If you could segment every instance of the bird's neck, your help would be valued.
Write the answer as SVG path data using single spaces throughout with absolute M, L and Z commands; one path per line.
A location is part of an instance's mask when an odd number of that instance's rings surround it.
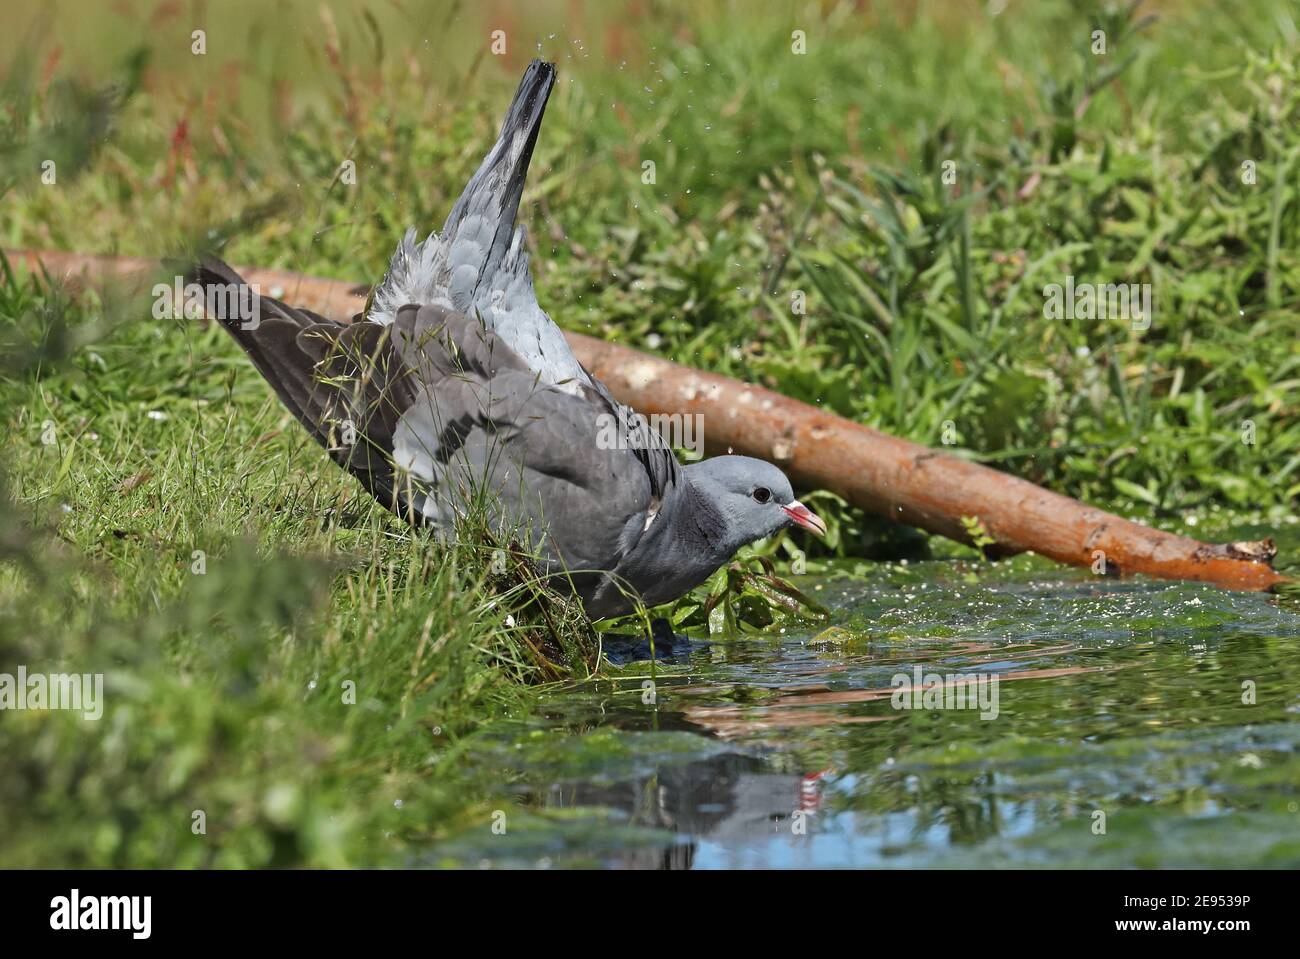
M 698 555 L 711 559 L 721 556 L 725 562 L 743 543 L 734 542 L 735 536 L 723 513 L 709 494 L 707 488 L 692 481 L 687 470 L 683 493 L 683 506 L 679 513 L 685 520 L 679 524 L 678 533 L 682 545 Z

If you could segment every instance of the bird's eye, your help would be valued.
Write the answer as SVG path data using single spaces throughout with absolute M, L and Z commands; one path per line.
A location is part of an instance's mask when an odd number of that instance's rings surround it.
M 770 492 L 767 488 L 761 487 L 753 489 L 752 496 L 756 502 L 763 504 L 768 502 L 772 496 Z

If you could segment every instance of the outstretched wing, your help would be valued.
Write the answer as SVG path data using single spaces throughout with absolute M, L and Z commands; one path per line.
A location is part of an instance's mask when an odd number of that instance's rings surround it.
M 419 243 L 414 229 L 408 231 L 391 260 L 389 270 L 375 292 L 369 317 L 374 323 L 393 323 L 399 309 L 410 303 L 438 305 L 481 319 L 535 372 L 541 381 L 578 396 L 592 380 L 573 354 L 559 329 L 538 304 L 529 270 L 524 228 L 515 226 L 520 200 L 548 98 L 556 79 L 553 65 L 535 60 L 528 68 L 515 95 L 496 141 L 449 214 L 442 230 Z

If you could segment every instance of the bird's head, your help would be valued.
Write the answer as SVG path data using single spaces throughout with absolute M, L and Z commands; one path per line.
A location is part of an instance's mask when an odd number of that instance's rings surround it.
M 726 540 L 733 549 L 790 527 L 800 527 L 821 536 L 826 533 L 826 525 L 817 515 L 795 499 L 790 482 L 780 469 L 762 460 L 743 456 L 728 455 L 711 458 L 685 467 L 690 482 L 717 512 L 724 523 Z

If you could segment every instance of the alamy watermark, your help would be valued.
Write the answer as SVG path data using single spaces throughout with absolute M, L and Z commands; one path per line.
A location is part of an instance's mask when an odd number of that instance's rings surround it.
M 152 314 L 155 319 L 182 318 L 198 319 L 204 316 L 221 321 L 239 321 L 242 330 L 256 330 L 260 324 L 260 287 L 256 284 L 241 283 L 209 284 L 185 283 L 183 276 L 176 276 L 172 283 L 157 283 L 151 290 L 154 300 Z
M 1044 319 L 1119 319 L 1129 321 L 1133 330 L 1143 331 L 1149 329 L 1153 313 L 1153 293 L 1151 284 L 1112 284 L 1076 283 L 1074 275 L 1066 275 L 1064 284 L 1053 283 L 1043 286 L 1044 306 Z
M 0 673 L 0 710 L 45 710 L 50 709 L 82 711 L 84 719 L 92 721 L 100 719 L 103 714 L 103 674 L 51 673 L 28 673 L 26 666 L 19 666 L 16 674 Z
M 896 673 L 890 681 L 894 691 L 891 696 L 891 704 L 895 710 L 979 710 L 981 720 L 995 720 L 999 713 L 999 680 L 997 675 L 985 673 L 957 673 L 953 674 L 923 673 L 921 665 L 915 665 L 911 674 Z
M 68 896 L 58 896 L 51 899 L 50 929 L 58 931 L 96 930 L 101 931 L 130 931 L 134 940 L 150 939 L 152 897 L 147 895 L 121 896 L 97 896 L 81 894 L 79 889 L 73 888 Z
M 621 406 L 616 414 L 600 414 L 597 418 L 596 448 L 603 450 L 645 449 L 651 442 L 648 430 L 655 430 L 672 448 L 689 451 L 696 456 L 702 456 L 704 451 L 704 414 L 655 413 L 647 417 Z

